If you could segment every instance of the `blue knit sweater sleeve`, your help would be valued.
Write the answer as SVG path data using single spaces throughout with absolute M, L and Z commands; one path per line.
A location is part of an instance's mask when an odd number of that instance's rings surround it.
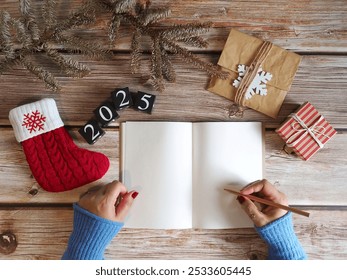
M 292 222 L 292 215 L 290 211 L 287 214 L 276 220 L 262 227 L 254 227 L 260 236 L 267 244 L 269 248 L 269 254 L 268 258 L 272 260 L 298 260 L 307 259 L 306 253 L 304 251 L 294 231 L 294 228 Z
M 62 259 L 77 260 L 99 260 L 104 259 L 104 251 L 111 241 L 123 226 L 123 223 L 116 222 L 106 219 L 100 217 L 82 208 L 76 203 L 73 205 L 74 211 L 73 229 L 69 239 L 67 248 L 62 257 Z

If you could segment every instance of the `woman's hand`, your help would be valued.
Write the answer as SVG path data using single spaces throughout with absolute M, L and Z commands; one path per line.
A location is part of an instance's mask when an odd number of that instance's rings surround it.
M 123 222 L 129 211 L 134 200 L 138 194 L 138 193 L 134 191 L 128 192 L 125 186 L 121 182 L 117 181 L 114 181 L 104 186 L 99 186 L 89 189 L 86 193 L 82 194 L 78 203 L 79 206 L 96 215 L 106 219 L 119 222 Z
M 288 212 L 284 210 L 279 208 L 278 208 L 261 204 L 261 209 L 259 209 L 251 200 L 246 197 L 242 196 L 238 196 L 237 198 L 241 205 L 243 209 L 252 220 L 257 227 L 261 227 L 283 216 Z M 256 181 L 248 185 L 241 190 L 240 193 L 245 194 L 258 196 L 265 199 L 288 206 L 287 198 L 283 193 L 279 191 L 269 182 L 265 179 Z

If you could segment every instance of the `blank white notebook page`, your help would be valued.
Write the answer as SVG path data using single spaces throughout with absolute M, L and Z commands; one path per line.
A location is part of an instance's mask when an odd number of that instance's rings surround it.
M 217 123 L 194 123 L 193 128 L 193 227 L 200 228 L 235 228 L 252 227 L 253 224 L 243 211 L 237 201 L 235 196 L 222 190 L 230 185 L 235 189 L 239 189 L 251 182 L 263 178 L 263 132 L 261 123 L 257 122 L 219 122 Z
M 158 122 L 128 122 L 122 125 L 121 134 L 122 156 L 122 180 L 128 189 L 133 189 L 138 190 L 139 194 L 134 203 L 127 220 L 125 222 L 125 227 L 136 228 L 156 228 L 161 229 L 192 228 L 192 123 Z

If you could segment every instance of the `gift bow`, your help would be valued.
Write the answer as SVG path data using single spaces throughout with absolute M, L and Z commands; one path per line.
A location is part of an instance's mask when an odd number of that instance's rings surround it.
M 318 139 L 317 135 L 322 135 L 325 137 L 330 138 L 328 135 L 324 134 L 326 129 L 322 126 L 317 125 L 323 118 L 322 114 L 320 117 L 314 124 L 309 127 L 305 124 L 305 123 L 297 114 L 293 113 L 289 115 L 296 121 L 296 123 L 291 123 L 292 128 L 296 131 L 291 137 L 287 139 L 286 143 L 288 147 L 292 147 L 296 146 L 308 133 L 314 139 L 321 149 L 325 145 Z M 299 129 L 294 126 L 297 123 L 303 128 Z M 303 131 L 304 132 L 295 142 L 294 140 L 295 138 L 302 133 Z

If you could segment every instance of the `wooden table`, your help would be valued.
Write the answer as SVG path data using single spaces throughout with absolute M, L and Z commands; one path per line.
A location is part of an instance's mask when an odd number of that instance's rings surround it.
M 310 211 L 310 218 L 294 215 L 295 230 L 310 259 L 347 259 L 347 104 L 347 4 L 345 0 L 284 1 L 280 0 L 254 1 L 202 0 L 198 1 L 176 0 L 172 1 L 152 1 L 153 6 L 171 6 L 172 16 L 165 22 L 169 24 L 196 21 L 212 21 L 215 25 L 206 35 L 210 44 L 206 50 L 191 49 L 204 59 L 213 63 L 217 62 L 230 29 L 234 28 L 300 54 L 303 58 L 293 84 L 285 100 L 278 118 L 272 119 L 250 109 L 245 110 L 243 121 L 262 121 L 266 127 L 266 177 L 288 196 L 291 205 Z M 53 68 L 63 88 L 60 93 L 52 93 L 20 66 L 0 76 L 0 235 L 0 259 L 59 259 L 63 253 L 72 228 L 72 204 L 89 186 L 62 193 L 49 193 L 40 188 L 31 174 L 21 147 L 15 140 L 13 131 L 8 120 L 9 110 L 19 105 L 50 96 L 56 100 L 61 116 L 76 144 L 81 147 L 105 153 L 111 159 L 111 167 L 105 177 L 94 184 L 106 183 L 119 177 L 119 123 L 126 120 L 217 121 L 231 121 L 226 111 L 231 102 L 205 90 L 209 80 L 208 75 L 177 58 L 173 59 L 178 81 L 174 84 L 168 84 L 165 92 L 159 94 L 141 83 L 141 75 L 132 75 L 129 61 L 130 33 L 123 29 L 112 59 L 108 61 L 93 61 L 76 54 L 78 61 L 84 61 L 93 70 L 87 78 L 74 79 L 63 76 Z M 106 251 L 106 259 L 265 259 L 267 254 L 266 246 L 252 228 L 227 230 L 137 230 L 123 229 Z M 284 143 L 274 131 L 292 111 L 305 101 L 310 101 L 339 132 L 336 136 L 307 163 L 293 155 L 287 155 L 282 149 Z M 78 129 L 92 117 L 94 109 L 107 98 L 114 87 L 129 86 L 132 91 L 145 90 L 158 95 L 152 116 L 129 109 L 121 112 L 121 118 L 106 130 L 106 135 L 91 147 L 78 134 Z M 107 37 L 103 29 L 105 21 L 101 19 L 86 35 L 107 44 Z M 0 8 L 8 10 L 12 16 L 18 15 L 17 0 L 1 1 Z M 81 1 L 60 0 L 59 13 L 62 18 L 67 8 L 76 8 Z M 149 67 L 148 56 L 143 56 L 142 67 Z M 40 1 L 32 1 L 38 9 Z M 144 41 L 143 47 L 148 48 L 148 42 Z

